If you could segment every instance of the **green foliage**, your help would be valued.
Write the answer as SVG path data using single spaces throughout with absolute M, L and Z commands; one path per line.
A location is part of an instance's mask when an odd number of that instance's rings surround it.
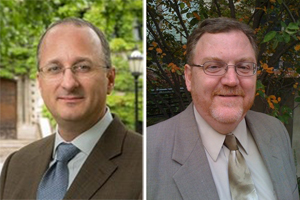
M 134 130 L 135 124 L 135 106 L 132 102 L 136 101 L 135 100 L 135 95 L 133 92 L 124 94 L 125 93 L 115 92 L 111 95 L 113 96 L 108 96 L 107 103 L 111 110 L 115 111 L 122 120 L 130 129 Z M 138 102 L 138 111 L 139 121 L 143 121 L 143 106 L 142 108 L 143 102 L 143 98 L 141 90 L 139 93 Z
M 128 61 L 124 59 L 125 55 L 115 54 L 112 57 L 113 67 L 114 65 L 116 69 L 116 73 L 115 86 L 114 91 L 112 95 L 108 96 L 107 103 L 112 111 L 118 114 L 124 123 L 128 125 L 129 128 L 134 129 L 135 119 L 135 92 L 134 79 L 129 70 Z M 143 92 L 142 87 L 143 89 L 143 84 L 141 76 L 138 83 L 138 111 L 139 121 L 143 121 Z
M 12 78 L 19 75 L 26 75 L 32 78 L 36 78 L 36 50 L 38 42 L 42 34 L 49 25 L 55 21 L 67 17 L 78 17 L 89 21 L 101 29 L 105 34 L 110 42 L 113 52 L 120 54 L 121 51 L 132 51 L 136 44 L 142 50 L 142 42 L 137 42 L 133 35 L 135 26 L 141 26 L 142 22 L 142 12 L 143 4 L 142 0 L 55 0 L 49 1 L 17 0 L 0 0 L 0 28 L 1 38 L 0 49 L 1 53 L 0 60 L 0 77 Z M 116 113 L 124 111 L 118 109 L 117 105 L 125 99 L 128 105 L 134 106 L 134 99 L 130 97 L 134 94 L 133 79 L 128 69 L 127 58 L 127 54 L 125 57 L 113 59 L 113 63 L 117 69 L 117 77 L 115 91 L 113 95 L 108 98 L 113 107 L 111 111 Z M 133 116 L 127 118 L 125 124 L 132 128 L 134 123 Z M 52 119 L 50 114 L 45 107 L 42 112 L 48 117 Z M 116 95 L 116 102 L 114 102 L 114 95 Z
M 274 38 L 276 35 L 277 34 L 276 31 L 272 31 L 268 33 L 267 33 L 265 37 L 264 38 L 263 43 L 266 42 L 267 42 Z
M 132 43 L 128 43 L 122 38 L 115 38 L 111 40 L 110 45 L 111 51 L 116 52 L 120 52 L 129 51 L 133 49 L 134 49 L 134 44 Z

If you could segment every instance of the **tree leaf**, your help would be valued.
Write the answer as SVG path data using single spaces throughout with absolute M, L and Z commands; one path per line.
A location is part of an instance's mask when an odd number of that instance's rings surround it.
M 281 27 L 286 28 L 288 26 L 284 23 L 286 22 L 281 21 Z
M 275 40 L 272 46 L 273 49 L 276 49 L 278 45 L 278 40 Z
M 183 4 L 185 3 L 180 3 L 179 5 L 181 9 L 183 9 L 185 5 Z
M 266 34 L 264 38 L 263 43 L 267 42 L 271 40 L 276 36 L 277 32 L 275 31 L 270 31 L 270 32 Z
M 286 44 L 287 43 L 290 41 L 290 35 L 285 32 L 283 34 L 283 38 Z
M 291 22 L 291 24 L 290 22 L 287 28 L 287 29 L 292 30 L 299 30 L 299 27 L 297 23 Z
M 193 26 L 199 22 L 196 18 L 193 18 L 190 23 L 191 26 Z

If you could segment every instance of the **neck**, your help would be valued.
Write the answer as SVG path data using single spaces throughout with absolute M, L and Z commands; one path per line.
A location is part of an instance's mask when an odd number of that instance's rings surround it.
M 89 119 L 74 121 L 69 121 L 63 120 L 57 121 L 58 126 L 58 130 L 61 137 L 67 142 L 69 142 L 73 140 L 84 132 L 88 130 L 92 127 L 100 120 L 104 117 L 105 113 L 106 112 L 102 113 L 97 117 Z

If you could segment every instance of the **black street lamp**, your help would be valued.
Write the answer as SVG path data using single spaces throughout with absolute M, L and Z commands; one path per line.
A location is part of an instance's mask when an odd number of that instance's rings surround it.
M 134 78 L 135 84 L 135 129 L 138 133 L 139 132 L 138 115 L 138 77 L 142 74 L 143 68 L 143 57 L 141 53 L 137 50 L 134 50 L 128 58 L 129 64 L 129 68 Z

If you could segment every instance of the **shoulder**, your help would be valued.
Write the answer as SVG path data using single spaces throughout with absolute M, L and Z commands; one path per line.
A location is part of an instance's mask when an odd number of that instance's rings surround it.
M 126 148 L 136 150 L 134 151 L 142 152 L 143 144 L 143 142 L 142 135 L 136 132 L 130 131 L 132 130 L 127 130 L 126 136 L 124 140 L 124 144 Z
M 142 135 L 138 133 L 128 129 L 123 123 L 119 117 L 115 114 L 113 114 L 114 118 L 112 122 L 106 131 L 108 134 L 112 134 L 110 135 L 110 139 L 114 139 L 114 137 L 116 137 L 120 139 L 123 138 L 125 139 L 123 139 L 125 143 L 136 144 L 142 144 Z M 115 136 L 112 136 L 113 135 Z
M 291 149 L 291 145 L 289 133 L 283 123 L 278 119 L 269 115 L 262 113 L 252 111 L 248 111 L 247 115 L 246 116 L 246 121 L 247 125 L 251 132 L 253 136 L 257 138 L 267 140 L 265 141 L 273 142 L 275 146 L 279 148 L 279 147 L 284 148 L 289 152 Z
M 166 149 L 170 149 L 170 151 L 173 147 L 175 138 L 182 134 L 185 134 L 185 132 L 190 130 L 194 127 L 195 129 L 196 123 L 193 110 L 193 106 L 191 103 L 184 111 L 173 117 L 164 121 L 154 125 L 147 128 L 147 150 L 149 151 L 162 152 L 166 152 Z
M 31 157 L 37 152 L 40 150 L 44 150 L 48 147 L 53 146 L 54 140 L 54 134 L 47 137 L 36 141 L 29 144 L 24 147 L 23 147 L 17 151 L 13 153 L 12 159 L 17 159 L 22 158 L 22 159 L 26 158 L 30 158 Z M 52 150 L 52 147 L 51 148 Z M 27 157 L 24 157 L 25 156 Z
M 169 134 L 173 134 L 178 128 L 179 127 L 188 122 L 194 120 L 194 116 L 192 104 L 185 109 L 185 110 L 173 117 L 164 121 L 151 126 L 147 127 L 147 140 L 149 136 L 150 137 L 156 137 L 159 135 L 163 136 L 164 135 L 168 133 Z
M 142 161 L 143 139 L 142 135 L 127 128 L 118 117 L 118 116 L 114 114 L 114 120 L 105 132 L 103 136 L 102 135 L 103 139 L 101 144 L 107 147 L 107 148 L 111 148 L 111 146 L 116 146 L 113 148 L 122 148 L 120 149 L 122 152 L 121 157 L 125 158 L 130 157 L 130 159 L 136 159 Z M 104 150 L 105 152 L 105 147 Z
M 147 134 L 150 133 L 150 134 L 154 134 L 158 132 L 159 131 L 165 130 L 169 130 L 176 127 L 173 126 L 179 123 L 179 116 L 177 115 L 173 117 L 164 121 L 158 123 L 154 125 L 147 127 Z
M 194 119 L 193 103 L 192 103 L 184 110 L 178 114 L 166 120 L 156 124 L 148 127 L 147 130 L 148 131 L 156 130 L 158 129 L 169 128 L 171 127 L 176 128 L 173 126 L 179 123 L 182 124 L 182 123 L 186 123 Z
M 272 116 L 268 115 L 264 113 L 254 111 L 250 110 L 247 113 L 246 117 L 250 118 L 251 120 L 258 121 L 262 120 L 264 121 L 275 122 L 277 123 L 281 121 L 276 118 Z
M 272 116 L 268 115 L 264 113 L 257 112 L 255 111 L 249 110 L 246 115 L 246 119 L 247 123 L 257 127 L 261 127 L 262 126 L 266 127 L 270 130 L 279 131 L 285 130 L 286 131 L 283 123 L 278 119 Z
M 178 115 L 173 117 L 157 124 L 147 127 L 147 142 L 148 150 L 150 149 L 158 151 L 158 146 L 164 147 L 166 143 L 170 143 L 172 141 L 174 137 L 178 126 L 180 126 L 180 114 Z
M 165 162 L 173 162 L 170 160 L 165 158 L 170 158 L 172 154 L 175 139 L 178 134 L 182 134 L 180 130 L 183 126 L 182 122 L 180 121 L 182 113 L 179 114 L 167 120 L 154 125 L 147 128 L 147 161 L 149 161 L 148 165 L 150 173 L 152 173 L 151 170 L 158 170 L 156 165 L 158 165 L 158 163 Z

